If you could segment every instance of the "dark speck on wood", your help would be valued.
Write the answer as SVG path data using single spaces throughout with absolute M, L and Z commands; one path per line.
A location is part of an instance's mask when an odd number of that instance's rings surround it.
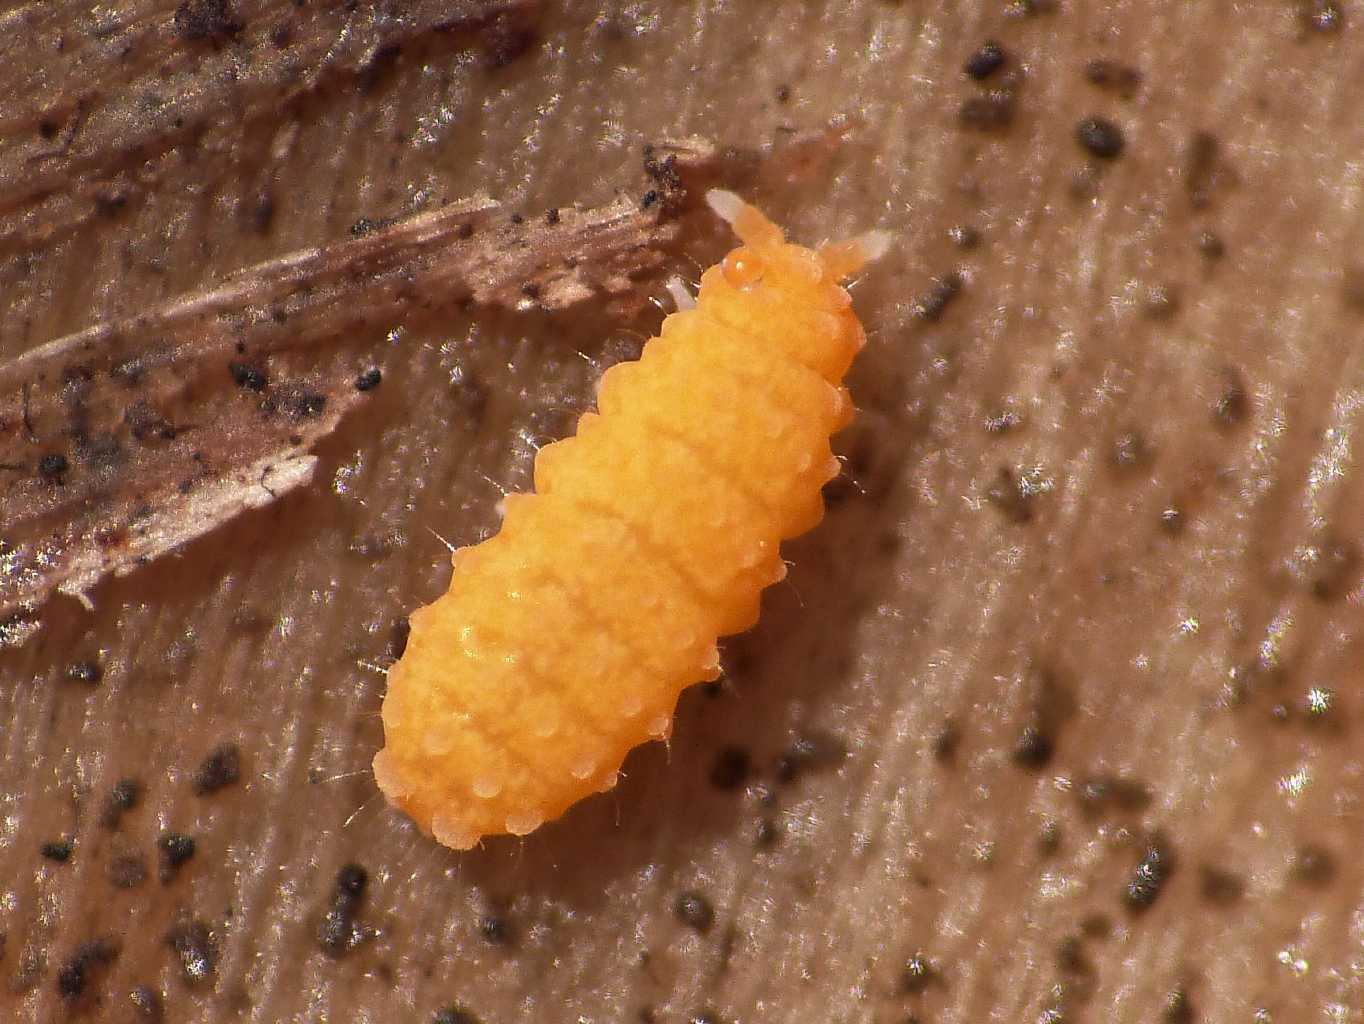
M 1007 60 L 1007 56 L 1002 46 L 993 40 L 988 40 L 968 57 L 963 67 L 964 74 L 977 81 L 986 79 L 1003 67 Z
M 1124 901 L 1132 912 L 1141 912 L 1150 908 L 1163 892 L 1175 867 L 1174 851 L 1163 839 L 1155 838 L 1148 844 L 1125 889 Z
M 211 795 L 240 780 L 241 760 L 239 748 L 234 744 L 222 744 L 211 752 L 195 771 L 193 778 L 193 788 L 195 793 L 201 796 Z
M 1104 118 L 1090 117 L 1081 120 L 1076 126 L 1075 133 L 1077 140 L 1084 149 L 1092 155 L 1103 160 L 1114 160 L 1122 154 L 1125 146 L 1125 140 L 1121 129 L 1113 122 Z
M 684 924 L 698 932 L 704 933 L 710 930 L 715 921 L 715 912 L 709 900 L 698 892 L 691 891 L 680 893 L 674 904 L 674 911 L 678 919 Z

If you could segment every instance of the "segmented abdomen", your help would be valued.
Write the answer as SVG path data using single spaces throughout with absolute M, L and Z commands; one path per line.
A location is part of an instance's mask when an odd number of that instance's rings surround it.
M 852 406 L 838 383 L 864 337 L 843 290 L 826 273 L 803 293 L 773 268 L 765 285 L 755 288 L 727 264 L 705 273 L 696 308 L 671 315 L 638 361 L 614 365 L 599 382 L 597 412 L 582 416 L 575 436 L 541 449 L 535 463 L 535 494 L 509 494 L 500 533 L 483 543 L 455 551 L 450 592 L 412 615 L 408 650 L 391 671 L 383 714 L 387 746 L 375 760 L 376 779 L 389 797 L 447 846 L 466 849 L 487 833 L 526 833 L 590 793 L 609 788 L 628 749 L 651 738 L 665 738 L 680 690 L 718 674 L 717 637 L 749 628 L 756 621 L 761 589 L 784 576 L 779 541 L 813 527 L 822 515 L 821 486 L 838 472 L 828 437 L 848 420 Z

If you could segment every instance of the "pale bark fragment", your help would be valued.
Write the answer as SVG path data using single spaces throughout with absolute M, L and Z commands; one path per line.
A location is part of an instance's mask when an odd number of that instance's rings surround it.
M 27 640 L 26 620 L 55 590 L 81 599 L 104 575 L 125 573 L 309 481 L 317 460 L 306 453 L 365 395 L 356 378 L 376 361 L 355 342 L 410 313 L 465 303 L 514 309 L 560 309 L 597 295 L 620 296 L 632 289 L 632 279 L 655 268 L 678 229 L 658 204 L 646 210 L 627 197 L 594 210 L 565 209 L 535 221 L 502 217 L 494 200 L 477 197 L 370 229 L 340 243 L 295 252 L 236 272 L 214 288 L 184 296 L 130 318 L 105 321 L 27 352 L 0 370 L 0 471 L 7 477 L 0 500 L 0 614 L 9 624 L 0 639 Z

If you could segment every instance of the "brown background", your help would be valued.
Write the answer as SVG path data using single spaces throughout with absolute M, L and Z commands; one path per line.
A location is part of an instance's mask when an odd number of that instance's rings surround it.
M 483 191 L 524 216 L 645 193 L 641 146 L 695 134 L 760 156 L 716 165 L 804 241 L 886 226 L 898 243 L 853 292 L 872 339 L 850 378 L 862 414 L 839 441 L 849 468 L 820 530 L 788 546 L 792 576 L 769 594 L 759 629 L 727 644 L 724 683 L 683 697 L 672 743 L 632 754 L 622 786 L 529 837 L 458 856 L 422 837 L 378 798 L 367 766 L 380 740 L 381 664 L 393 657 L 401 616 L 445 587 L 442 538 L 467 544 L 494 528 L 499 489 L 526 487 L 535 445 L 565 432 L 612 353 L 660 319 L 593 298 L 556 312 L 452 305 L 331 340 L 355 365 L 382 364 L 384 383 L 322 442 L 313 483 L 92 594 L 94 611 L 56 597 L 29 643 L 0 652 L 0 1015 L 16 1020 L 423 1021 L 454 1005 L 481 1021 L 1364 1021 L 1361 715 L 1360 434 L 1364 405 L 1364 12 L 1347 3 L 965 2 L 506 4 L 310 4 L 141 0 L 97 10 L 75 3 L 4 4 L 0 18 L 0 357 L 207 285 L 242 265 L 346 237 L 352 225 Z M 664 269 L 713 263 L 726 240 L 692 201 Z M 1117 159 L 1098 160 L 1075 139 L 1079 120 L 1110 118 L 1126 140 Z M 201 762 L 222 744 L 236 744 L 240 780 L 203 795 Z M 1008 64 L 980 84 L 961 65 L 988 37 L 1004 45 Z M 170 872 L 156 840 L 168 829 L 195 838 L 194 858 Z M 353 862 L 369 877 L 358 898 L 337 892 L 337 872 Z M 116 782 L 133 778 L 143 795 L 120 815 L 109 810 Z M 65 864 L 39 855 L 42 842 L 72 841 Z M 95 683 L 67 677 L 86 661 L 103 672 Z

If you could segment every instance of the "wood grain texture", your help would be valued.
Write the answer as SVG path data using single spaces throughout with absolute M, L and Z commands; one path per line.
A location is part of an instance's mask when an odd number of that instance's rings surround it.
M 254 32 L 251 4 L 223 5 L 248 26 L 185 56 L 174 89 L 205 98 L 211 130 L 119 156 L 148 187 L 73 217 L 94 171 L 73 165 L 32 194 L 6 186 L 0 358 L 209 285 L 237 268 L 344 237 L 351 225 L 482 192 L 527 215 L 646 193 L 638 155 L 645 142 L 697 134 L 773 154 L 747 192 L 802 240 L 890 227 L 901 241 L 854 291 L 871 339 L 849 380 L 861 414 L 840 440 L 849 471 L 820 530 L 787 550 L 794 567 L 754 632 L 726 646 L 723 684 L 684 698 L 670 748 L 638 751 L 618 788 L 529 837 L 458 856 L 439 849 L 384 807 L 365 768 L 379 743 L 380 666 L 401 647 L 403 615 L 444 588 L 444 549 L 490 533 L 501 488 L 525 489 L 533 453 L 587 407 L 596 375 L 660 320 L 581 305 L 565 312 L 458 312 L 355 343 L 388 354 L 383 384 L 318 447 L 315 482 L 132 576 L 96 586 L 92 613 L 64 600 L 29 646 L 0 653 L 0 1008 L 11 1018 L 224 1021 L 425 1020 L 458 1005 L 480 1020 L 955 1021 L 1361 1021 L 1361 638 L 1359 431 L 1364 378 L 1363 176 L 1364 13 L 1354 3 L 746 3 L 700 0 L 530 8 L 527 22 L 414 31 L 368 76 L 342 68 L 284 106 L 283 80 L 264 80 L 249 116 L 200 82 Z M 41 9 L 45 32 L 89 33 L 88 5 L 6 6 L 9 79 L 31 66 L 38 95 L 64 68 L 24 18 Z M 724 236 L 685 212 L 680 266 L 713 263 Z M 13 166 L 42 125 L 5 107 L 0 168 Z M 782 140 L 845 118 L 840 144 L 783 158 Z M 345 37 L 345 8 L 277 8 Z M 998 41 L 1006 61 L 979 81 L 963 68 L 987 39 Z M 178 4 L 146 4 L 148 16 L 173 25 Z M 120 94 L 114 65 L 89 92 Z

